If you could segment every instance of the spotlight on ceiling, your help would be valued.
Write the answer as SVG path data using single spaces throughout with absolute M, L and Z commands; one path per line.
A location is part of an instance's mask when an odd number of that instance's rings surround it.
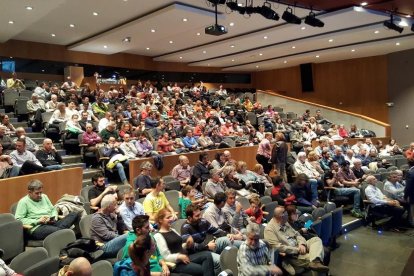
M 122 41 L 126 43 L 130 43 L 131 41 L 131 37 L 125 37 Z
M 293 24 L 301 24 L 301 19 L 294 14 L 293 15 L 293 11 L 291 7 L 288 7 L 284 13 L 283 12 L 282 19 L 284 20 L 288 23 Z
M 228 8 L 231 8 L 229 9 L 233 11 L 237 11 L 241 14 L 244 14 L 246 10 L 246 8 L 242 6 L 240 6 L 238 5 L 238 1 L 236 0 L 230 0 L 232 1 L 227 1 L 226 5 L 227 5 Z
M 313 27 L 324 27 L 324 22 L 323 22 L 315 17 L 315 13 L 311 11 L 308 16 L 306 16 L 304 23 Z
M 209 2 L 214 5 L 221 5 L 226 3 L 226 0 L 206 0 Z
M 271 7 L 271 3 L 270 3 L 267 1 L 266 0 L 263 4 L 263 6 L 259 8 L 259 13 L 264 17 L 271 20 L 279 20 L 280 17 L 279 16 Z
M 393 19 L 393 15 L 391 13 L 390 20 L 384 21 L 383 25 L 389 29 L 395 30 L 396 31 L 400 33 L 402 33 L 402 32 L 404 28 L 399 26 L 395 24 Z

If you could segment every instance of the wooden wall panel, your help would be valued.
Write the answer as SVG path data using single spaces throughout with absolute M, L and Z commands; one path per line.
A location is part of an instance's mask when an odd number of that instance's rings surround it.
M 306 93 L 302 93 L 301 89 L 300 74 L 300 70 L 299 66 L 284 69 L 256 72 L 252 74 L 252 84 L 254 88 L 266 90 L 267 89 L 279 92 L 280 94 L 329 106 L 368 116 L 384 122 L 389 122 L 388 113 L 388 109 L 385 103 L 388 102 L 387 83 L 387 60 L 385 55 L 379 56 L 348 60 L 324 63 L 313 64 L 314 92 Z
M 27 195 L 27 185 L 30 180 L 37 179 L 41 181 L 44 185 L 43 191 L 49 198 L 53 204 L 65 194 L 80 195 L 80 191 L 82 188 L 82 175 L 83 171 L 82 168 L 71 168 L 62 170 L 42 173 L 32 175 L 22 176 L 5 179 L 0 179 L 0 213 L 8 213 L 12 204 L 20 200 L 23 196 Z

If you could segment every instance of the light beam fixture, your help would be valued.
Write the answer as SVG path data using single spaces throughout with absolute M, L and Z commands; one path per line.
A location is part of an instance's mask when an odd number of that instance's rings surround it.
M 313 27 L 324 27 L 324 22 L 323 22 L 315 17 L 315 13 L 311 10 L 311 11 L 308 16 L 306 16 L 304 23 Z
M 279 16 L 271 7 L 271 3 L 270 3 L 266 0 L 263 4 L 263 6 L 259 8 L 260 12 L 259 13 L 264 17 L 271 20 L 279 20 L 280 17 Z
M 284 20 L 288 23 L 293 24 L 301 24 L 301 19 L 293 13 L 293 11 L 291 7 L 287 7 L 286 11 L 283 13 L 282 18 Z
M 395 24 L 393 18 L 393 13 L 392 15 L 391 13 L 390 20 L 384 21 L 383 25 L 389 29 L 394 30 L 400 33 L 404 30 L 404 28 Z

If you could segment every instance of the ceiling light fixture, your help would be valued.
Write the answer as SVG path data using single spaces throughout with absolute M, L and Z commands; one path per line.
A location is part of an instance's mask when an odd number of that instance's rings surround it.
M 378 34 L 380 32 L 377 30 L 373 32 L 375 33 L 373 34 Z
M 8 20 L 8 24 L 14 24 L 14 21 L 10 20 L 9 22 Z
M 293 46 L 292 45 L 292 49 L 295 49 L 297 47 Z
M 122 41 L 122 42 L 129 43 L 131 42 L 131 37 L 127 36 L 129 37 L 125 37 Z
M 201 53 L 206 54 L 207 52 L 205 50 Z
M 314 57 L 318 58 L 321 56 L 317 55 Z
M 235 25 L 234 22 L 230 22 L 229 25 L 229 26 L 233 27 Z
M 155 29 L 151 29 L 151 32 L 154 33 L 155 33 Z
M 368 3 L 367 2 L 363 2 L 359 5 L 364 6 L 368 5 Z
M 232 44 L 232 45 L 229 46 L 232 48 L 234 48 L 236 46 Z
M 149 46 L 148 48 L 147 46 L 146 50 L 150 50 Z
M 285 60 L 284 63 L 285 64 L 288 62 Z
M 394 23 L 393 14 L 390 15 L 390 20 L 384 21 L 383 25 L 389 29 L 391 29 L 396 31 L 400 33 L 402 33 L 402 32 L 404 28 L 399 26 Z
M 300 28 L 302 29 L 300 30 L 305 30 L 307 28 L 304 26 Z
M 329 43 L 333 42 L 333 39 L 329 39 L 328 42 L 331 42 Z
M 230 60 L 233 62 L 236 60 L 234 59 Z
M 259 56 L 262 56 L 263 54 L 264 53 L 259 53 Z
M 103 48 L 107 49 L 109 47 L 106 45 L 104 45 Z
M 54 37 L 57 35 L 53 33 L 52 32 L 51 36 Z
M 301 24 L 301 19 L 293 13 L 293 11 L 291 7 L 287 7 L 287 8 L 283 14 L 282 17 L 283 21 L 284 19 L 287 23 L 294 24 Z
M 313 27 L 324 27 L 324 22 L 323 22 L 315 17 L 316 16 L 314 12 L 311 10 L 308 16 L 306 16 L 304 23 Z
M 270 20 L 276 20 L 276 21 L 280 19 L 279 15 L 271 8 L 271 3 L 266 0 L 263 4 L 262 7 L 259 7 L 259 13 L 264 17 Z
M 171 40 L 168 42 L 171 44 L 173 44 L 173 41 Z
M 199 36 L 202 34 L 198 32 L 196 35 Z
M 259 68 L 259 65 L 256 65 L 256 68 Z
M 96 12 L 91 13 L 95 16 L 98 16 L 98 13 Z
M 183 22 L 187 22 L 189 20 L 187 18 L 183 18 L 182 20 Z
M 355 49 L 352 49 L 351 52 L 355 52 Z
M 34 9 L 32 8 L 34 7 L 28 6 L 25 7 L 27 11 L 28 9 L 29 11 Z
M 396 44 L 396 46 L 400 46 L 400 42 L 396 42 L 395 46 Z
M 76 26 L 73 24 L 69 24 L 69 27 L 74 28 Z
M 183 59 L 182 55 L 181 57 L 180 55 L 179 59 Z
M 268 37 L 266 36 L 262 37 L 265 39 L 268 39 Z

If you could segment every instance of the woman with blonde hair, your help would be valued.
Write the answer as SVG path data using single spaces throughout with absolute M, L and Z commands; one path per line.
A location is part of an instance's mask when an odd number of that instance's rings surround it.
M 319 158 L 318 154 L 314 151 L 313 150 L 309 152 L 307 156 L 308 161 L 321 175 L 324 174 L 324 170 L 321 167 L 319 162 Z

